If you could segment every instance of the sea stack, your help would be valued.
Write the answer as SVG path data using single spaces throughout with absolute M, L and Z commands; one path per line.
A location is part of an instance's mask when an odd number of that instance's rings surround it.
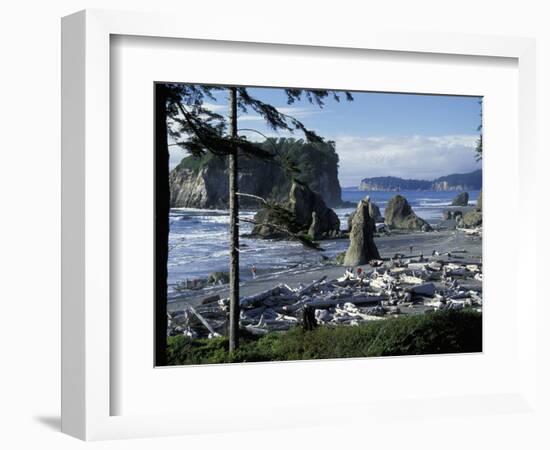
M 389 201 L 385 211 L 385 224 L 391 229 L 415 231 L 431 231 L 432 229 L 430 225 L 424 220 L 417 216 L 413 211 L 406 198 L 400 195 L 396 195 Z
M 317 239 L 338 235 L 340 228 L 340 221 L 336 213 L 331 208 L 327 207 L 322 197 L 305 185 L 293 182 L 290 191 L 288 198 L 288 202 L 282 205 L 290 214 L 294 219 L 296 229 L 292 230 L 293 232 L 314 233 Z M 285 225 L 277 223 L 277 219 L 273 217 L 268 208 L 263 208 L 255 215 L 254 220 L 256 223 L 252 231 L 253 236 L 265 238 L 284 238 L 285 234 L 270 227 L 268 224 Z
M 480 190 L 479 196 L 477 200 L 476 209 L 480 211 L 482 211 L 482 190 Z
M 339 231 L 340 226 L 340 222 L 338 217 L 332 209 L 327 207 L 321 195 L 313 191 L 306 185 L 297 183 L 293 180 L 289 195 L 289 209 L 294 215 L 297 221 L 305 227 L 309 228 L 312 220 L 312 213 L 315 212 L 319 220 L 321 233 L 329 233 L 335 230 Z
M 360 201 L 353 216 L 350 234 L 350 243 L 344 259 L 344 265 L 349 266 L 353 266 L 365 264 L 374 259 L 381 259 L 378 250 L 374 242 L 375 222 L 374 218 L 370 214 L 370 202 L 368 199 Z
M 365 199 L 369 202 L 369 213 L 376 223 L 381 222 L 385 221 L 384 220 L 383 216 L 382 216 L 379 208 L 374 202 L 370 201 L 370 200 L 369 196 Z
M 308 235 L 312 240 L 316 240 L 320 239 L 321 235 L 321 229 L 319 219 L 316 212 L 314 210 L 312 213 L 312 218 L 310 227 L 308 231 Z
M 469 228 L 477 228 L 482 226 L 482 195 L 480 190 L 480 194 L 478 198 L 477 203 L 475 208 L 470 210 L 463 214 L 462 219 L 460 223 L 462 227 Z
M 462 192 L 456 196 L 452 202 L 451 206 L 467 206 L 469 201 L 469 196 L 468 192 Z
M 208 151 L 203 157 L 186 156 L 170 173 L 169 179 L 171 207 L 182 207 L 206 209 L 227 209 L 229 200 L 228 167 L 227 158 L 220 158 Z M 309 187 L 322 197 L 327 206 L 334 207 L 342 204 L 341 187 L 338 178 L 338 158 L 335 146 L 331 143 L 311 145 L 307 142 L 284 138 L 280 138 L 268 144 L 269 150 L 276 144 L 278 157 L 294 161 L 297 170 L 307 175 Z M 261 197 L 267 200 L 279 203 L 287 202 L 292 183 L 293 175 L 281 165 L 258 158 L 239 157 L 239 191 Z M 261 209 L 261 202 L 252 197 L 240 196 L 239 205 L 246 209 Z M 264 146 L 267 142 L 257 145 Z
M 369 196 L 367 196 L 362 200 L 369 203 L 369 214 L 372 219 L 377 223 L 384 223 L 384 218 L 381 214 L 379 207 L 375 203 L 371 201 Z M 351 231 L 353 218 L 356 212 L 355 210 L 348 216 L 347 221 L 348 231 Z

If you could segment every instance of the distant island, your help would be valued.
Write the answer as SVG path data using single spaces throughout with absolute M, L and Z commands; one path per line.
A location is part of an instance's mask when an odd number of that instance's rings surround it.
M 413 190 L 421 191 L 425 190 L 440 191 L 457 191 L 480 190 L 482 186 L 482 170 L 480 169 L 469 173 L 457 174 L 452 174 L 438 178 L 434 180 L 424 180 L 406 179 L 390 176 L 366 178 L 362 180 L 358 188 L 361 191 L 390 191 Z

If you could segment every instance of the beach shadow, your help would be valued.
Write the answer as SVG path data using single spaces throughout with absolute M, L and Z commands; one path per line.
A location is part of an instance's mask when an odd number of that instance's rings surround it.
M 61 417 L 59 416 L 37 416 L 33 419 L 46 427 L 51 429 L 52 430 L 61 432 Z

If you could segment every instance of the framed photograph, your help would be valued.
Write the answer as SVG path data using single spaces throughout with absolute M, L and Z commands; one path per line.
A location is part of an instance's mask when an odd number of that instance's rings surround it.
M 404 414 L 390 407 L 397 402 L 414 416 L 430 401 L 437 406 L 437 417 L 468 415 L 474 407 L 490 416 L 506 407 L 519 414 L 532 410 L 536 392 L 535 316 L 537 290 L 531 276 L 535 266 L 535 236 L 509 232 L 528 216 L 533 198 L 528 173 L 534 162 L 534 44 L 530 39 L 383 32 L 297 35 L 268 29 L 262 34 L 235 27 L 210 31 L 165 15 L 85 11 L 63 18 L 63 246 L 62 431 L 85 440 L 346 423 Z
M 170 82 L 155 84 L 155 188 L 156 292 L 157 365 L 177 365 L 482 352 L 482 265 L 482 97 L 468 96 L 213 85 Z

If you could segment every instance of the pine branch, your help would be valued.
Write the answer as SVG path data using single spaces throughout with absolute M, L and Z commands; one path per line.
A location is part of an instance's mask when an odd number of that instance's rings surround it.
M 274 130 L 284 130 L 292 132 L 299 130 L 303 132 L 309 142 L 324 142 L 324 140 L 313 131 L 306 128 L 304 124 L 296 118 L 280 112 L 275 107 L 253 97 L 248 94 L 246 88 L 239 88 L 239 99 L 241 105 L 246 109 L 247 106 L 251 107 L 255 112 L 262 116 L 269 126 Z
M 296 229 L 299 228 L 292 212 L 275 203 L 270 202 L 263 198 L 256 195 L 238 192 L 237 195 L 256 199 L 263 203 L 266 209 L 270 211 L 273 215 L 274 219 L 286 224 L 287 226 L 280 225 L 270 222 L 259 222 L 252 219 L 244 218 L 240 218 L 239 221 L 255 224 L 253 225 L 265 226 L 284 233 L 293 239 L 300 242 L 305 246 L 320 251 L 325 251 L 307 235 L 291 231 L 288 227 Z
M 268 205 L 268 202 L 263 198 L 259 196 L 251 194 L 237 192 L 236 195 L 246 197 L 253 198 L 258 200 L 262 202 L 263 204 Z
M 316 242 L 312 240 L 309 236 L 302 234 L 292 232 L 286 228 L 272 223 L 261 223 L 256 221 L 252 219 L 244 218 L 240 218 L 241 221 L 261 226 L 266 226 L 273 229 L 284 233 L 292 239 L 298 241 L 303 245 L 314 250 L 319 251 L 324 251 L 324 249 Z
M 240 137 L 234 139 L 220 135 L 220 130 L 213 127 L 197 118 L 194 114 L 190 113 L 181 102 L 176 102 L 177 106 L 184 118 L 185 124 L 180 120 L 176 120 L 183 125 L 188 125 L 193 134 L 191 138 L 184 142 L 179 143 L 181 147 L 185 148 L 195 156 L 203 156 L 206 149 L 219 156 L 228 156 L 233 150 L 234 146 L 248 156 L 268 160 L 274 158 L 271 153 L 262 149 L 258 146 Z M 196 141 L 192 138 L 196 137 Z

